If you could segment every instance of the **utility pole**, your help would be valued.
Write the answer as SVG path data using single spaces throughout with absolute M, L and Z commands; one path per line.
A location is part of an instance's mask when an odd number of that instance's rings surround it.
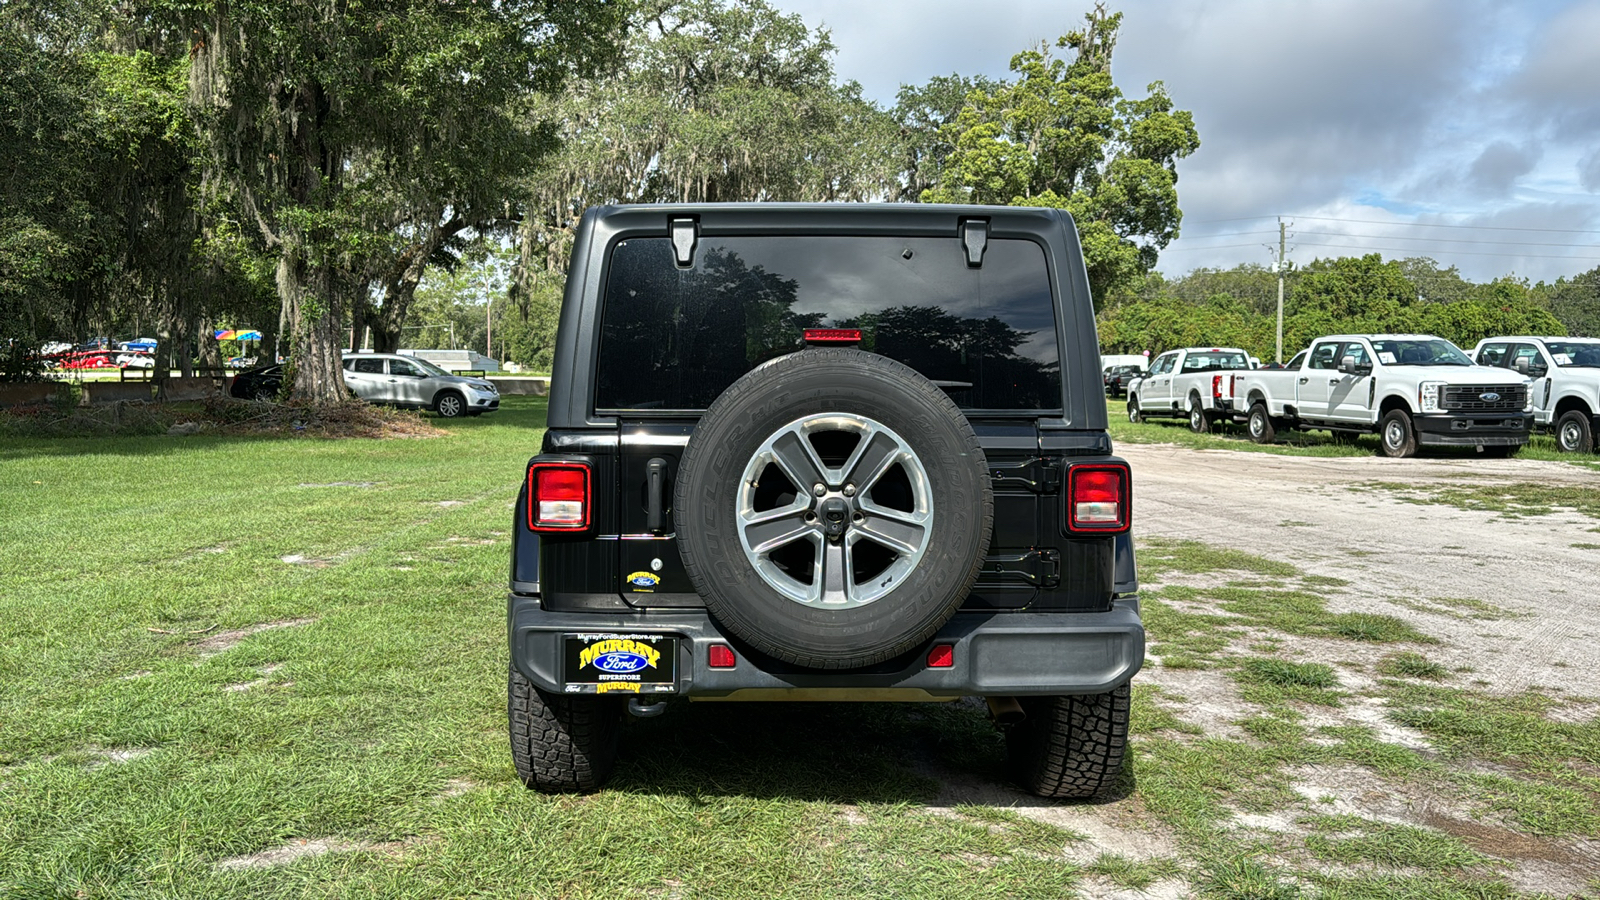
M 485 356 L 493 358 L 492 339 L 492 303 L 493 297 L 490 295 L 486 297 L 486 347 Z
M 1283 326 L 1284 308 L 1283 304 L 1284 282 L 1286 271 L 1286 227 L 1280 215 L 1278 219 L 1280 238 L 1275 268 L 1277 275 L 1276 353 L 1275 362 L 1279 364 L 1283 363 Z

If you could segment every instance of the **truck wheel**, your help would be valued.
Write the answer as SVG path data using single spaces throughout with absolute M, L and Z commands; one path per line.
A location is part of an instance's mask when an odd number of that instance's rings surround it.
M 1189 412 L 1188 424 L 1191 432 L 1198 434 L 1208 433 L 1211 424 L 1198 398 L 1191 398 Z
M 711 404 L 688 442 L 676 484 L 677 540 L 690 581 L 717 622 L 758 651 L 789 663 L 819 669 L 858 668 L 898 656 L 926 641 L 954 614 L 971 590 L 987 552 L 993 520 L 993 500 L 985 457 L 966 417 L 942 389 L 900 362 L 854 349 L 809 349 L 770 361 L 744 375 Z
M 1594 450 L 1594 438 L 1590 417 L 1581 410 L 1570 410 L 1561 416 L 1557 423 L 1556 434 L 1558 447 L 1562 452 L 1589 453 Z
M 1114 786 L 1124 761 L 1130 718 L 1130 686 L 1126 682 L 1111 692 L 1093 695 L 1018 697 L 1027 719 L 1007 729 L 1006 736 L 1009 760 L 1013 776 L 1022 786 L 1041 796 L 1053 798 L 1091 798 Z
M 1383 455 L 1394 458 L 1406 458 L 1414 456 L 1417 450 L 1417 442 L 1414 427 L 1410 416 L 1405 410 L 1395 409 L 1384 415 L 1380 422 L 1380 445 Z
M 1136 397 L 1131 396 L 1127 402 L 1127 414 L 1129 422 L 1136 424 L 1141 423 L 1145 420 Z
M 590 695 L 556 695 L 540 690 L 511 665 L 508 678 L 509 735 L 514 763 L 518 776 L 527 787 L 547 793 L 591 792 L 599 788 L 610 774 L 615 758 L 621 710 L 614 699 Z
M 1265 404 L 1258 402 L 1251 407 L 1248 418 L 1247 426 L 1249 434 L 1253 442 L 1260 444 L 1269 444 L 1274 442 L 1276 437 L 1276 428 Z

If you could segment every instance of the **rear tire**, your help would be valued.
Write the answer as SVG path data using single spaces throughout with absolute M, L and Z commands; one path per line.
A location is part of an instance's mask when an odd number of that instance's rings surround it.
M 1556 428 L 1556 434 L 1558 449 L 1563 452 L 1586 454 L 1594 451 L 1594 436 L 1590 416 L 1580 410 L 1570 410 L 1559 418 Z
M 615 760 L 620 711 L 613 699 L 589 695 L 556 695 L 540 690 L 511 665 L 508 677 L 508 706 L 509 734 L 514 764 L 519 778 L 527 787 L 547 793 L 591 792 L 599 788 L 609 776 Z
M 1417 441 L 1414 427 L 1410 415 L 1405 410 L 1395 409 L 1383 416 L 1380 422 L 1380 449 L 1383 455 L 1393 458 L 1409 458 L 1417 453 Z
M 1211 423 L 1197 398 L 1191 398 L 1188 423 L 1190 431 L 1197 434 L 1205 434 L 1211 430 Z
M 1276 438 L 1276 426 L 1264 403 L 1256 402 L 1250 409 L 1247 424 L 1247 429 L 1252 441 L 1259 444 L 1272 444 Z
M 1045 798 L 1092 798 L 1115 786 L 1124 762 L 1130 718 L 1130 686 L 1127 682 L 1110 692 L 1094 695 L 1022 697 L 1017 699 L 1028 718 L 1006 730 L 1009 761 L 1014 778 L 1025 788 Z

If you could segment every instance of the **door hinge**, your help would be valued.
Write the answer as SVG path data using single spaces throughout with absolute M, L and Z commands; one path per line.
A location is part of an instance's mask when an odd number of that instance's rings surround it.
M 1021 489 L 1040 494 L 1056 493 L 1060 489 L 1062 473 L 1059 459 L 1038 457 L 1019 462 L 991 463 L 989 467 L 992 488 L 1002 488 Z
M 1020 581 L 1042 588 L 1054 588 L 1060 584 L 1060 552 L 1053 549 L 1033 549 L 1023 553 L 991 555 L 986 560 L 983 567 L 983 573 L 998 576 L 1001 580 Z
M 675 261 L 678 268 L 689 268 L 693 265 L 698 233 L 697 222 L 691 218 L 674 218 L 669 221 L 669 230 L 672 244 L 674 249 Z

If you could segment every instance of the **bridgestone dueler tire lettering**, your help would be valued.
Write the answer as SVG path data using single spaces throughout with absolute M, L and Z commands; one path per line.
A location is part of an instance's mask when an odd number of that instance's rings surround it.
M 899 361 L 853 349 L 809 349 L 766 362 L 736 381 L 706 411 L 688 443 L 676 481 L 675 520 L 681 557 L 695 589 L 716 621 L 761 653 L 797 665 L 819 669 L 842 669 L 869 665 L 898 656 L 928 640 L 953 615 L 969 594 L 987 552 L 993 517 L 993 499 L 985 457 L 964 414 L 939 387 Z M 737 491 L 745 468 L 762 442 L 781 428 L 807 415 L 846 412 L 876 420 L 906 439 L 927 471 L 934 512 L 927 550 L 898 586 L 872 602 L 854 608 L 832 609 L 796 602 L 768 585 L 746 557 L 737 528 Z
M 1130 687 L 1127 682 L 1110 692 L 1095 695 L 1018 697 L 1027 719 L 1007 729 L 1006 738 L 1011 769 L 1016 782 L 1038 795 L 1051 798 L 1091 798 L 1107 792 L 1117 783 L 1126 752 L 1130 713 Z
M 616 699 L 587 695 L 572 696 L 551 694 L 537 688 L 513 667 L 509 667 L 508 684 L 509 733 L 513 760 L 518 776 L 527 787 L 547 793 L 591 792 L 599 788 L 609 775 L 614 764 L 621 711 Z

